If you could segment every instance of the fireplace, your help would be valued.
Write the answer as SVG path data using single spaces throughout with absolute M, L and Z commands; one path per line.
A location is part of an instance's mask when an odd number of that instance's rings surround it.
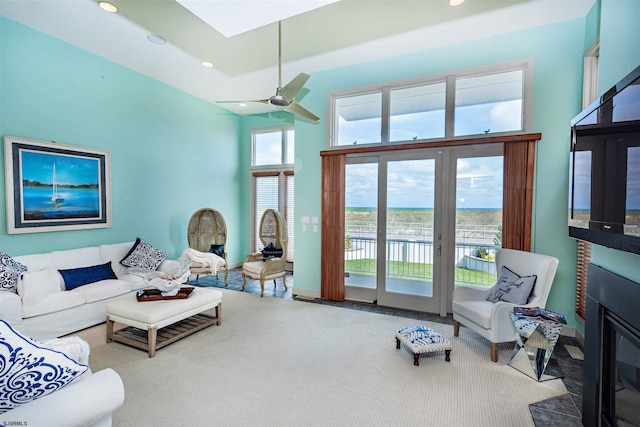
M 587 311 L 585 325 L 583 404 L 582 422 L 585 427 L 598 426 L 640 426 L 640 357 L 640 284 L 619 276 L 593 264 L 588 264 Z

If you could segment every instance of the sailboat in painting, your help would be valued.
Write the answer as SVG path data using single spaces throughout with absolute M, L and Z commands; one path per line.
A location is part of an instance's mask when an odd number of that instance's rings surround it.
M 53 166 L 53 170 L 52 189 L 52 194 L 51 201 L 57 206 L 59 206 L 63 201 L 64 203 L 64 198 L 61 197 L 58 192 L 56 177 L 56 166 L 54 162 Z

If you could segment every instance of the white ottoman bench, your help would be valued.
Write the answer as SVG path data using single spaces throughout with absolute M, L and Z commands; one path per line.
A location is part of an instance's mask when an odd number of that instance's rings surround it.
M 421 325 L 415 326 L 404 327 L 398 330 L 396 334 L 396 348 L 400 350 L 402 342 L 414 355 L 414 365 L 418 367 L 420 354 L 425 353 L 445 350 L 445 360 L 450 363 L 450 357 L 451 345 L 449 341 L 433 329 Z
M 106 305 L 106 337 L 107 343 L 115 341 L 148 351 L 149 358 L 154 357 L 156 350 L 214 324 L 221 325 L 221 306 L 222 294 L 219 290 L 207 288 L 194 288 L 189 297 L 184 299 L 177 299 L 139 302 L 135 296 L 119 299 Z M 114 332 L 114 325 L 115 321 L 130 326 Z M 208 314 L 203 312 L 215 309 L 215 314 Z

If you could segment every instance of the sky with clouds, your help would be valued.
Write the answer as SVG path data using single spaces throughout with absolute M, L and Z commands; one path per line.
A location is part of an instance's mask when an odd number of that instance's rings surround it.
M 55 163 L 56 169 L 57 184 L 66 185 L 98 184 L 99 180 L 99 161 L 95 159 L 80 157 L 61 155 L 24 150 L 21 152 L 22 160 L 22 179 L 37 181 L 44 184 L 51 184 L 53 176 L 53 166 Z
M 458 209 L 502 209 L 502 157 L 460 158 L 457 163 L 456 196 L 456 205 Z M 416 160 L 392 161 L 388 163 L 387 178 L 387 194 L 388 206 L 394 208 L 433 208 L 435 191 L 435 159 L 421 159 Z M 346 208 L 362 207 L 373 207 L 377 206 L 378 178 L 378 163 L 368 163 L 366 164 L 351 164 L 347 165 Z

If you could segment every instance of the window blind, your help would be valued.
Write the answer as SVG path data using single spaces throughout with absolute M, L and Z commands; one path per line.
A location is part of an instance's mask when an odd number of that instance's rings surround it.
M 295 226 L 294 219 L 294 178 L 293 171 L 284 171 L 285 189 L 285 210 L 284 214 L 287 225 L 288 238 L 287 253 L 287 262 L 293 262 L 294 256 L 294 230 Z
M 254 217 L 252 233 L 254 237 L 253 247 L 252 251 L 258 251 L 262 249 L 263 245 L 259 238 L 258 230 L 263 212 L 268 209 L 273 209 L 278 210 L 279 185 L 279 172 L 273 173 L 253 173 L 253 184 L 254 188 L 253 195 L 253 211 Z
M 591 244 L 584 241 L 578 240 L 577 245 L 576 289 L 576 314 L 584 320 L 586 317 L 586 300 L 587 278 L 587 266 L 591 259 Z

